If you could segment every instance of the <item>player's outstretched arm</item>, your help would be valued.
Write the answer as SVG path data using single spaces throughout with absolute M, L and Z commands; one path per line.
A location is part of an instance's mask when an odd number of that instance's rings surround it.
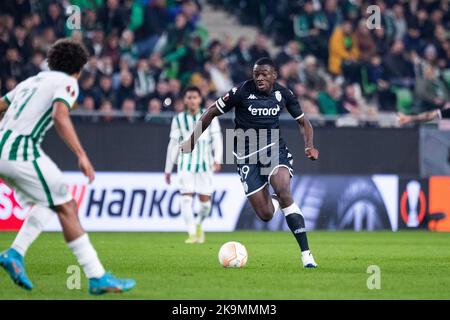
M 62 102 L 58 101 L 53 104 L 53 119 L 55 128 L 62 139 L 70 148 L 78 158 L 79 166 L 84 175 L 89 178 L 90 184 L 94 179 L 95 175 L 95 171 L 80 142 L 72 122 L 69 114 L 69 110 L 66 104 Z
M 186 140 L 182 142 L 180 148 L 183 153 L 188 153 L 192 152 L 197 141 L 200 137 L 203 132 L 209 127 L 213 119 L 217 116 L 222 114 L 217 107 L 215 103 L 209 107 L 202 115 L 196 125 L 193 132 L 190 137 Z
M 398 121 L 401 126 L 410 123 L 426 122 L 434 120 L 439 118 L 439 115 L 438 110 L 432 110 L 434 111 L 424 112 L 417 115 L 407 115 L 400 113 L 398 116 Z
M 303 117 L 297 120 L 297 123 L 298 121 L 300 131 L 303 136 L 305 144 L 305 153 L 308 158 L 312 160 L 317 160 L 319 156 L 319 151 L 314 147 L 313 138 L 313 129 L 311 124 L 307 118 Z

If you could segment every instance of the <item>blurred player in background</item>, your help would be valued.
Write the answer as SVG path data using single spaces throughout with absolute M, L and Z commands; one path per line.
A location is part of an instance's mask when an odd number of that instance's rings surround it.
M 97 253 L 79 222 L 77 206 L 70 193 L 60 170 L 40 147 L 46 133 L 54 124 L 58 134 L 77 156 L 80 169 L 91 183 L 94 179 L 94 169 L 79 140 L 69 114 L 78 96 L 79 90 L 77 81 L 88 58 L 87 50 L 80 44 L 67 39 L 63 39 L 56 42 L 48 52 L 48 63 L 50 70 L 29 78 L 17 85 L 15 89 L 7 93 L 0 101 L 0 112 L 2 119 L 0 123 L 0 177 L 16 191 L 22 200 L 34 205 L 10 248 L 0 254 L 0 264 L 16 284 L 28 290 L 32 290 L 33 286 L 25 272 L 24 257 L 28 248 L 38 237 L 47 223 L 56 213 L 61 224 L 65 240 L 82 267 L 89 281 L 89 293 L 100 294 L 108 292 L 120 292 L 129 290 L 135 286 L 135 281 L 130 279 L 118 279 L 106 272 L 98 257 Z
M 189 236 L 185 242 L 189 244 L 198 243 L 204 243 L 205 237 L 202 225 L 205 218 L 210 214 L 211 208 L 212 181 L 213 173 L 220 171 L 223 151 L 223 141 L 219 122 L 216 118 L 212 121 L 211 125 L 196 143 L 196 151 L 189 154 L 179 153 L 179 146 L 180 142 L 187 139 L 192 134 L 193 130 L 204 111 L 201 107 L 202 100 L 201 91 L 195 86 L 187 87 L 184 93 L 183 99 L 186 111 L 180 113 L 173 118 L 171 126 L 170 137 L 167 151 L 165 171 L 165 178 L 167 183 L 171 184 L 171 175 L 175 162 L 177 163 L 179 189 L 181 196 L 181 213 L 186 223 Z M 193 195 L 198 193 L 200 202 L 200 207 L 197 218 L 194 217 L 193 206 Z
M 260 58 L 253 67 L 253 79 L 247 81 L 232 89 L 223 97 L 218 99 L 215 104 L 211 105 L 202 116 L 192 135 L 182 143 L 181 150 L 187 154 L 195 154 L 194 144 L 197 149 L 196 141 L 217 117 L 235 108 L 235 149 L 234 154 L 241 179 L 246 195 L 257 215 L 264 221 L 269 221 L 280 207 L 292 232 L 300 246 L 302 263 L 305 268 L 313 268 L 318 267 L 309 249 L 307 238 L 304 218 L 300 209 L 293 200 L 291 193 L 290 180 L 293 175 L 292 156 L 283 140 L 279 135 L 279 116 L 285 107 L 297 123 L 304 138 L 305 147 L 304 151 L 306 156 L 312 160 L 318 160 L 319 153 L 313 144 L 313 130 L 311 124 L 305 117 L 293 92 L 276 82 L 277 75 L 273 61 L 269 58 Z M 271 196 L 269 192 L 269 184 L 273 187 L 275 194 Z

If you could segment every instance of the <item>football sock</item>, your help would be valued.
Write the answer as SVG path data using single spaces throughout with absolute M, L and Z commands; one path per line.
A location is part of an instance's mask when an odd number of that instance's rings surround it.
M 183 195 L 181 197 L 181 212 L 187 226 L 188 231 L 189 235 L 195 235 L 196 233 L 196 227 L 195 222 L 192 205 L 193 203 L 193 196 Z
M 204 202 L 200 201 L 200 209 L 198 213 L 197 222 L 197 224 L 202 224 L 203 220 L 209 216 L 211 209 L 211 202 L 210 200 Z
M 288 207 L 281 209 L 285 216 L 287 224 L 295 237 L 299 245 L 302 252 L 309 250 L 305 226 L 305 223 L 303 215 L 299 207 L 294 203 Z
M 68 243 L 69 247 L 77 258 L 78 262 L 83 268 L 84 271 L 87 278 L 100 278 L 105 274 L 105 270 L 100 261 L 97 255 L 96 251 L 90 242 L 88 235 L 86 233 L 78 238 Z
M 21 254 L 23 256 L 25 256 L 26 252 L 29 247 L 37 238 L 41 233 L 44 227 L 48 222 L 56 213 L 52 210 L 50 208 L 38 205 L 35 205 L 31 210 L 20 230 L 17 235 L 11 247 Z

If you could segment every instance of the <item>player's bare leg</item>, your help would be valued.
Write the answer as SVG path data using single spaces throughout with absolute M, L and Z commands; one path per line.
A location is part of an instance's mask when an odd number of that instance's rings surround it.
M 270 177 L 270 181 L 269 182 L 273 188 L 276 194 L 282 211 L 285 216 L 287 223 L 298 243 L 302 253 L 302 259 L 304 267 L 309 268 L 315 268 L 317 265 L 314 260 L 310 251 L 307 238 L 304 217 L 299 207 L 294 202 L 291 193 L 290 183 L 291 177 L 288 168 L 279 166 Z
M 272 200 L 270 195 L 268 186 L 266 185 L 263 189 L 249 196 L 248 199 L 254 210 L 260 219 L 267 222 L 271 220 L 277 208 L 275 206 Z
M 185 243 L 190 244 L 198 243 L 197 242 L 196 229 L 196 225 L 193 210 L 193 199 L 194 193 L 181 193 L 181 213 L 185 221 L 187 228 L 188 233 L 188 237 L 185 241 Z
M 82 227 L 79 220 L 78 215 L 78 210 L 75 202 L 76 201 L 72 200 L 64 204 L 57 206 L 54 208 L 58 215 L 59 220 L 61 224 L 63 230 L 63 234 L 66 241 L 68 243 L 77 239 L 85 234 L 85 232 Z
M 200 206 L 200 208 L 198 214 L 196 225 L 196 229 L 197 243 L 204 243 L 205 241 L 205 235 L 202 226 L 203 221 L 209 216 L 211 209 L 211 196 L 209 195 L 203 194 L 199 194 Z

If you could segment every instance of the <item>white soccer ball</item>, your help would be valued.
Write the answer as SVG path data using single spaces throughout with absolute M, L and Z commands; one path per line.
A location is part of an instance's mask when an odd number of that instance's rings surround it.
M 225 267 L 240 268 L 244 267 L 246 263 L 248 258 L 248 254 L 245 246 L 238 242 L 231 241 L 222 245 L 219 251 L 219 255 L 218 256 L 220 264 Z

